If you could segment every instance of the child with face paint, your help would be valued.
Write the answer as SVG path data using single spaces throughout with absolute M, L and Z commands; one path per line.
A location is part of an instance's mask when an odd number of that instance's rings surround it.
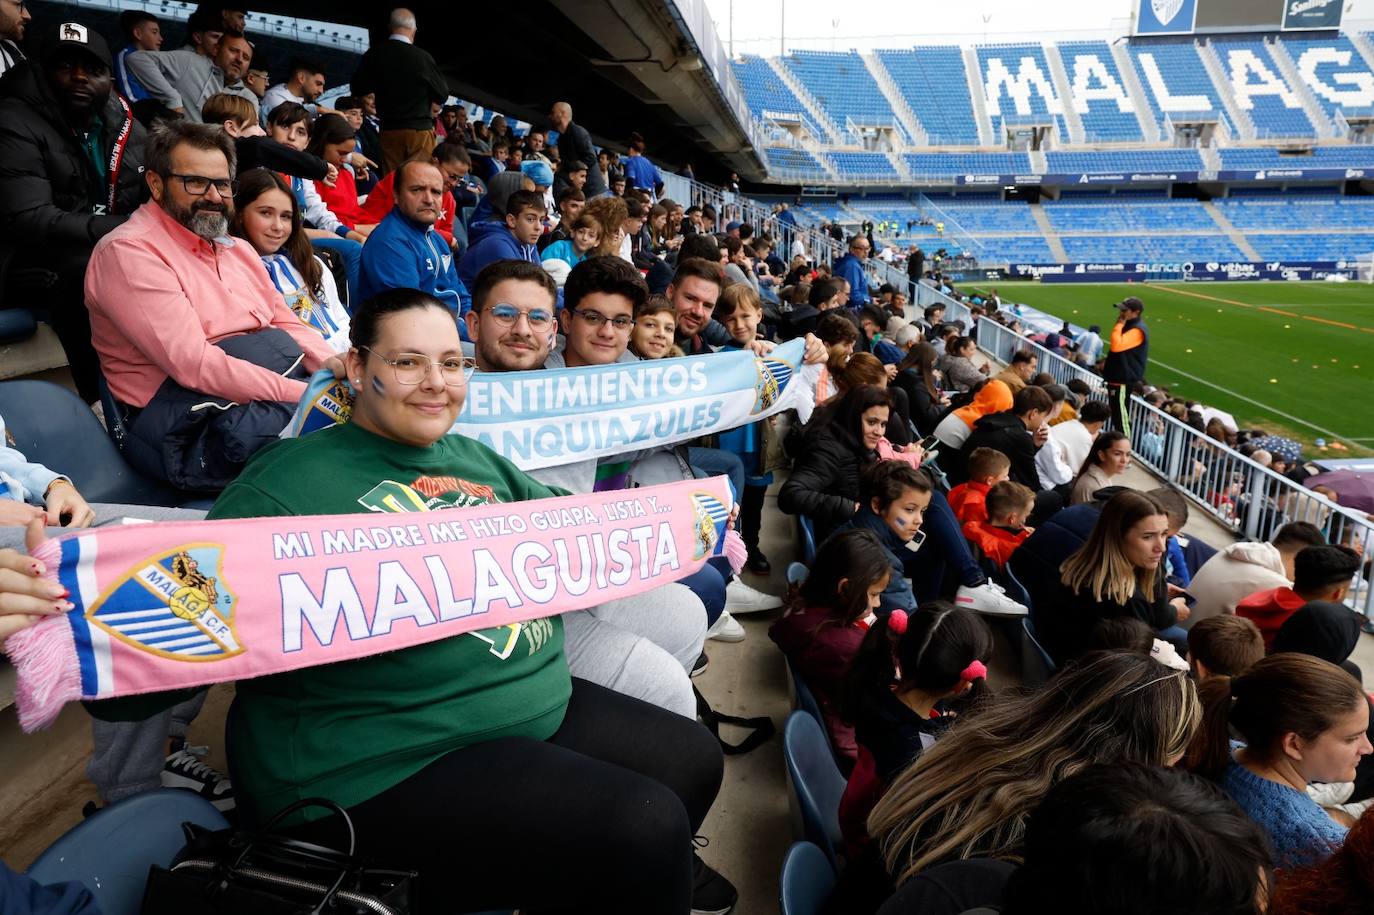
M 860 478 L 861 507 L 847 523 L 837 530 L 835 537 L 845 530 L 862 529 L 871 530 L 885 550 L 892 570 L 887 586 L 881 595 L 879 613 L 885 614 L 895 609 L 910 609 L 917 604 L 905 570 L 906 559 L 920 547 L 924 539 L 921 528 L 932 497 L 932 486 L 927 474 L 903 461 L 881 461 L 869 467 Z

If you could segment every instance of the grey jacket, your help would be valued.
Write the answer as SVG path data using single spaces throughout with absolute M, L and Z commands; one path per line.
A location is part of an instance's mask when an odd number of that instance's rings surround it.
M 250 101 L 256 110 L 259 104 L 256 95 L 241 83 L 230 86 L 225 83 L 225 75 L 211 60 L 188 48 L 169 51 L 134 51 L 126 57 L 127 68 L 147 89 L 152 96 L 169 108 L 184 110 L 188 119 L 198 122 L 202 121 L 201 106 L 213 94 L 223 92 L 242 96 Z

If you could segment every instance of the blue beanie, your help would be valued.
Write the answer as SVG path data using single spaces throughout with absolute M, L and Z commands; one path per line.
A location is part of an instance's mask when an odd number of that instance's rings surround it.
M 554 179 L 552 170 L 548 164 L 536 159 L 522 162 L 521 167 L 522 173 L 529 178 L 539 187 L 551 187 Z

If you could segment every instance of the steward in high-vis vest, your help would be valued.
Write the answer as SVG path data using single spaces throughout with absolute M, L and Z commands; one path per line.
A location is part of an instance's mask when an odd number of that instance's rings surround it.
M 1149 350 L 1149 330 L 1142 318 L 1144 306 L 1140 299 L 1132 296 L 1126 298 L 1115 306 L 1121 313 L 1110 334 L 1110 350 L 1104 365 L 1103 374 L 1107 384 L 1114 428 L 1130 435 L 1129 413 L 1127 407 L 1132 386 L 1144 380 Z

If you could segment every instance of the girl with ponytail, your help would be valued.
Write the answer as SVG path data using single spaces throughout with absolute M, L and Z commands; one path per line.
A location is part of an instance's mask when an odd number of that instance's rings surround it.
M 1187 767 L 1216 780 L 1238 805 L 1268 833 L 1279 869 L 1321 862 L 1344 843 L 1347 830 L 1305 794 L 1310 782 L 1353 782 L 1359 758 L 1372 752 L 1366 733 L 1370 711 L 1360 683 L 1340 667 L 1308 655 L 1283 652 L 1264 658 L 1237 677 L 1212 676 L 1198 687 L 1204 711 L 1202 724 L 1188 752 Z M 1232 730 L 1245 742 L 1232 754 Z
M 840 805 L 840 821 L 851 861 L 869 842 L 866 819 L 893 777 L 912 762 L 941 735 L 958 714 L 950 705 L 970 706 L 985 694 L 987 669 L 993 650 L 993 635 L 978 614 L 943 601 L 931 601 L 908 613 L 898 608 L 872 626 L 859 649 L 847 678 L 843 709 L 846 720 L 854 724 L 859 756 Z

